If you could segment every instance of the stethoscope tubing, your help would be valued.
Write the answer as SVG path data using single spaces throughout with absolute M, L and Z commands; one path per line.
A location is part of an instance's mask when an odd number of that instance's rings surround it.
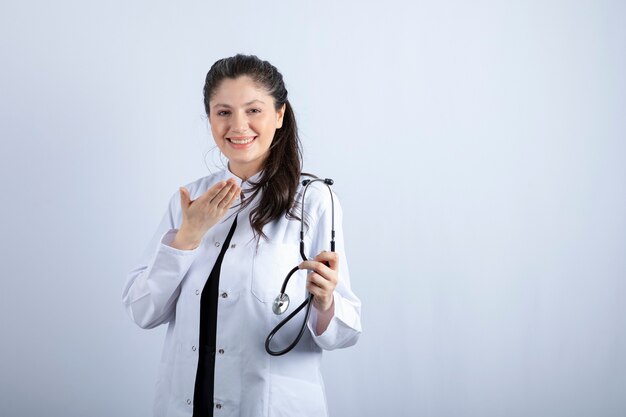
M 266 339 L 265 344 L 265 348 L 268 353 L 273 356 L 280 356 L 286 354 L 294 348 L 300 340 L 304 333 L 306 328 L 306 324 L 310 316 L 312 301 L 314 296 L 308 292 L 307 299 L 303 302 L 291 313 L 276 326 L 270 333 Z M 275 351 L 270 348 L 271 341 L 276 333 L 305 307 L 306 307 L 306 311 L 304 320 L 300 330 L 297 336 L 290 345 L 283 349 L 278 351 Z

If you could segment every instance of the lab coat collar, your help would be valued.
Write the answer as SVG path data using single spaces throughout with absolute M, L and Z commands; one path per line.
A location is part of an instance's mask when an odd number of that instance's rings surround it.
M 224 180 L 227 180 L 231 178 L 235 179 L 241 188 L 245 199 L 245 196 L 249 195 L 249 192 L 243 192 L 249 190 L 252 186 L 251 182 L 255 182 L 259 181 L 261 177 L 263 172 L 262 170 L 250 177 L 245 181 L 240 178 L 233 173 L 227 165 L 227 169 L 224 172 Z
M 247 179 L 245 181 L 240 178 L 231 171 L 229 166 L 227 166 L 227 168 L 224 173 L 225 173 L 225 180 L 232 178 L 234 178 L 241 185 L 245 185 L 251 181 L 258 181 L 260 178 L 262 174 L 263 170 L 260 171 L 255 174 Z
M 254 182 L 258 181 L 261 177 L 263 172 L 262 170 L 250 177 L 246 180 L 245 181 L 240 178 L 231 171 L 229 167 L 228 166 L 226 171 L 225 169 L 225 180 L 232 178 L 233 178 L 237 181 L 241 188 L 248 188 L 251 186 L 250 182 Z

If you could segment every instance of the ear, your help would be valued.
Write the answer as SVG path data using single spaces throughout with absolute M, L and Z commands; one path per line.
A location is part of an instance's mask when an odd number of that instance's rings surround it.
M 286 109 L 286 103 L 282 105 L 282 107 L 277 111 L 277 115 L 276 128 L 278 129 L 282 127 L 284 116 Z

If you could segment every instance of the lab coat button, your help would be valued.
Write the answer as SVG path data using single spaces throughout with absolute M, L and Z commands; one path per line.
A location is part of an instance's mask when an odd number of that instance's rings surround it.
M 229 295 L 225 292 L 221 294 L 222 298 L 227 298 L 228 296 Z
M 187 399 L 186 402 L 189 406 L 191 403 L 191 399 Z
M 216 403 L 215 405 L 216 409 L 221 409 L 222 407 L 223 406 L 219 403 Z
M 194 351 L 196 351 L 196 346 L 192 346 L 192 351 L 196 352 Z
M 221 354 L 224 354 L 225 353 L 224 349 L 220 349 L 217 351 Z
M 197 295 L 201 294 L 200 293 L 200 292 L 197 288 L 195 291 L 196 296 Z
M 236 245 L 234 242 L 231 246 L 231 248 L 235 248 L 236 246 Z
M 219 242 L 215 242 L 215 246 L 218 247 L 220 246 L 220 243 Z

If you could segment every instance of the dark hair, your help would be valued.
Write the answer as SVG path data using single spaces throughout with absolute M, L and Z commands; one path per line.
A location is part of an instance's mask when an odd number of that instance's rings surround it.
M 259 180 L 254 182 L 250 181 L 251 187 L 248 191 L 250 195 L 241 203 L 241 208 L 247 207 L 261 191 L 260 203 L 250 211 L 250 222 L 255 235 L 268 239 L 262 230 L 265 225 L 285 214 L 289 218 L 300 220 L 295 211 L 294 199 L 302 171 L 302 152 L 295 117 L 288 99 L 288 93 L 285 87 L 282 75 L 272 64 L 253 55 L 238 54 L 232 57 L 220 59 L 213 64 L 207 74 L 204 87 L 204 103 L 206 114 L 210 116 L 210 101 L 216 89 L 224 79 L 234 79 L 240 76 L 249 76 L 258 85 L 264 87 L 273 98 L 277 112 L 285 104 L 282 127 L 276 130 L 274 137 Z

